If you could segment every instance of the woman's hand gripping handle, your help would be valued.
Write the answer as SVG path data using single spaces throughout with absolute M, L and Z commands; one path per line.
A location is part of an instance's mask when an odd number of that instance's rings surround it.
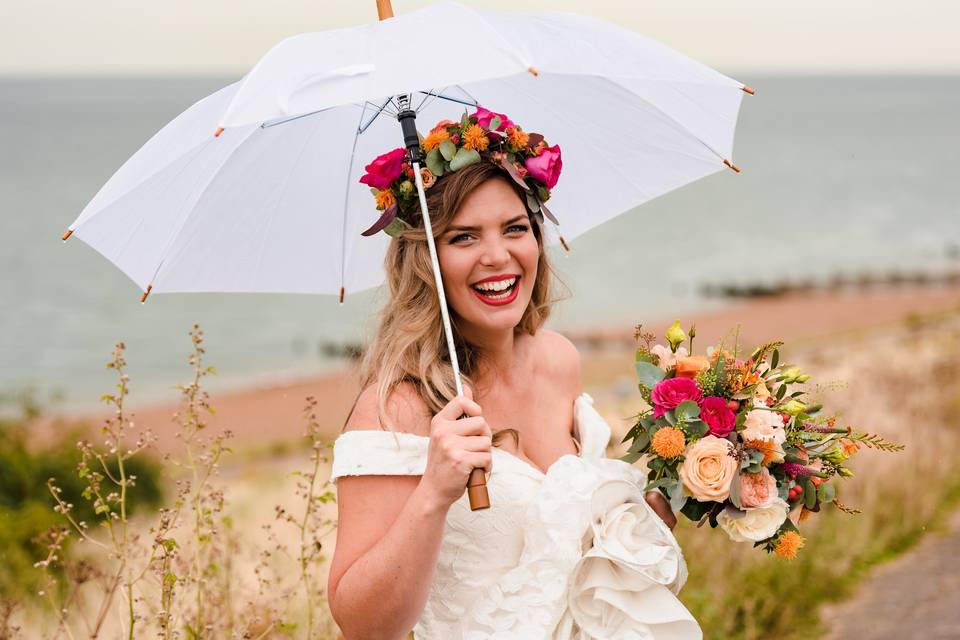
M 480 406 L 473 401 L 469 388 L 464 388 L 464 395 L 455 397 L 434 416 L 431 422 L 431 431 L 426 468 L 422 480 L 441 505 L 447 507 L 461 497 L 466 485 L 472 511 L 489 507 L 485 473 L 490 471 L 492 464 L 492 430 L 483 418 Z

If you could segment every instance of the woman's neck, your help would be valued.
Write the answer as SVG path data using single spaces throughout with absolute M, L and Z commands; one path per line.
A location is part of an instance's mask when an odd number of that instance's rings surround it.
M 518 364 L 519 357 L 518 342 L 515 330 L 512 328 L 504 331 L 486 332 L 481 335 L 462 334 L 476 350 L 479 356 L 475 378 L 479 378 L 477 382 L 484 386 L 494 381 L 507 382 L 511 379 Z

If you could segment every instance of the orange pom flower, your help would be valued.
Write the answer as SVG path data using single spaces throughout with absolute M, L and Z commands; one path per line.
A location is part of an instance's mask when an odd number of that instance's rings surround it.
M 488 147 L 489 143 L 486 133 L 479 125 L 470 125 L 463 134 L 463 148 L 470 150 L 483 151 Z
M 432 131 L 426 136 L 421 144 L 423 151 L 427 153 L 438 147 L 443 142 L 450 139 L 450 134 L 446 129 L 440 128 Z
M 683 454 L 685 449 L 685 437 L 682 431 L 673 427 L 665 427 L 656 431 L 652 439 L 651 444 L 652 450 L 659 456 L 666 458 L 672 458 L 677 457 Z
M 766 440 L 755 439 L 744 442 L 744 447 L 748 449 L 752 449 L 763 453 L 763 459 L 760 464 L 765 467 L 776 461 L 782 461 L 782 457 L 783 453 L 774 440 Z
M 376 208 L 379 210 L 385 210 L 396 203 L 396 197 L 391 189 L 385 189 L 379 191 L 375 197 L 376 203 Z
M 797 555 L 798 550 L 804 546 L 805 540 L 800 534 L 795 531 L 788 531 L 781 535 L 776 544 L 774 551 L 780 558 L 790 560 L 794 559 Z
M 505 133 L 506 133 L 508 143 L 515 148 L 520 149 L 526 146 L 529 141 L 529 135 L 521 130 L 517 127 L 511 127 L 506 129 Z

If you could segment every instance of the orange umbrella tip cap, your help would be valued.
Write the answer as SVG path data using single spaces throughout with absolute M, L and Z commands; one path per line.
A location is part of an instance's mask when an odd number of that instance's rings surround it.
M 741 89 L 746 93 L 750 95 L 755 95 L 755 91 L 756 90 L 751 87 L 744 85 Z
M 147 289 L 146 290 L 142 295 L 140 299 L 141 304 L 145 303 L 146 300 L 150 293 L 152 289 L 152 285 L 148 285 Z
M 218 137 L 223 133 L 224 129 L 223 127 L 218 127 L 215 132 L 214 135 L 214 137 Z
M 539 75 L 539 74 L 538 70 L 534 67 L 533 66 L 529 66 L 528 68 L 528 72 L 535 76 L 535 77 Z
M 732 163 L 728 160 L 724 158 L 723 163 L 735 172 L 740 174 L 741 170 L 737 165 L 736 165 Z
M 72 229 L 68 229 L 63 235 L 61 240 L 65 242 L 71 235 L 72 235 L 73 231 Z

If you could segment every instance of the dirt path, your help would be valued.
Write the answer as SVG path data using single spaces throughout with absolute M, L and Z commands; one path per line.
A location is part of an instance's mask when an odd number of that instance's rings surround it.
M 956 511 L 944 531 L 929 533 L 909 552 L 875 569 L 864 581 L 851 598 L 824 612 L 823 619 L 829 630 L 823 640 L 837 640 L 853 638 L 860 640 L 952 640 L 960 638 L 960 511 Z

